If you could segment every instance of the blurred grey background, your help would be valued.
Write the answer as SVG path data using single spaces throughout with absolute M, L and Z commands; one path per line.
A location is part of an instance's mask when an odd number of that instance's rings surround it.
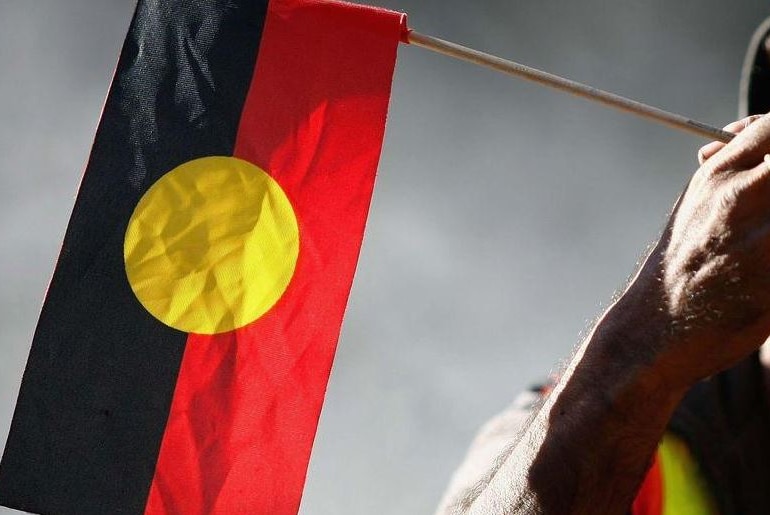
M 430 514 L 478 425 L 510 402 L 516 392 L 541 379 L 570 354 L 581 333 L 623 283 L 664 222 L 668 210 L 694 167 L 696 149 L 705 142 L 595 105 L 418 49 L 401 47 L 386 140 L 365 241 L 313 454 L 301 514 Z M 133 10 L 133 0 L 0 0 L 0 444 L 4 444 L 36 320 L 57 255 L 117 56 Z M 622 0 L 376 0 L 379 5 L 409 12 L 412 28 L 529 64 L 720 126 L 735 118 L 739 70 L 749 36 L 770 9 L 764 1 Z

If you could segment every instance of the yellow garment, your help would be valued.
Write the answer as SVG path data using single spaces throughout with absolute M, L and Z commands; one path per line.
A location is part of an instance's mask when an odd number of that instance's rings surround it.
M 662 515 L 717 515 L 718 511 L 713 497 L 695 459 L 684 441 L 677 436 L 666 432 L 658 448 L 658 456 L 662 482 L 662 487 L 663 506 Z

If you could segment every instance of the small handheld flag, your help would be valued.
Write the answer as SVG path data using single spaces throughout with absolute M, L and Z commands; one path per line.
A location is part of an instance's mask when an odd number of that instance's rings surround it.
M 312 444 L 362 238 L 382 142 L 397 46 L 406 26 L 403 14 L 327 0 L 139 0 L 120 59 L 34 338 L 0 472 L 0 504 L 32 512 L 64 514 L 195 514 L 216 513 L 291 514 L 298 510 Z
M 644 104 L 407 29 L 403 14 L 332 0 L 139 0 L 120 59 L 33 341 L 0 471 L 0 504 L 32 512 L 66 514 L 198 514 L 213 513 L 294 514 L 298 510 L 312 444 L 361 243 L 383 137 L 397 46 L 400 40 L 550 86 L 705 137 L 728 142 L 734 135 Z

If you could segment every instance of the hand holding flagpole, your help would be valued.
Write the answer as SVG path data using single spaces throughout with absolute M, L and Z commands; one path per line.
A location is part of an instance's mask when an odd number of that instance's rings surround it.
M 596 102 L 693 134 L 709 139 L 727 143 L 735 136 L 734 134 L 682 116 L 633 100 L 527 66 L 451 42 L 410 30 L 406 36 L 406 41 L 410 44 L 452 57 L 496 70 L 500 72 L 519 77 Z

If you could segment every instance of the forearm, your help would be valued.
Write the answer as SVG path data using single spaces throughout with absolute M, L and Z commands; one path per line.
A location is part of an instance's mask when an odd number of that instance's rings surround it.
M 687 389 L 697 381 L 736 364 L 758 348 L 770 335 L 770 277 L 767 273 L 770 239 L 770 120 L 767 114 L 739 134 L 733 141 L 703 162 L 675 207 L 661 239 L 632 285 L 594 328 L 538 414 L 475 482 L 467 481 L 463 494 L 453 496 L 443 513 L 491 515 L 500 514 L 626 514 L 669 419 Z
M 684 387 L 667 384 L 661 367 L 653 358 L 659 339 L 668 337 L 665 321 L 655 305 L 644 305 L 650 298 L 640 299 L 627 294 L 607 312 L 578 352 L 543 406 L 506 455 L 501 456 L 484 483 L 455 508 L 456 512 L 474 514 L 540 513 L 545 514 L 583 513 L 626 514 L 668 421 L 684 392 Z

